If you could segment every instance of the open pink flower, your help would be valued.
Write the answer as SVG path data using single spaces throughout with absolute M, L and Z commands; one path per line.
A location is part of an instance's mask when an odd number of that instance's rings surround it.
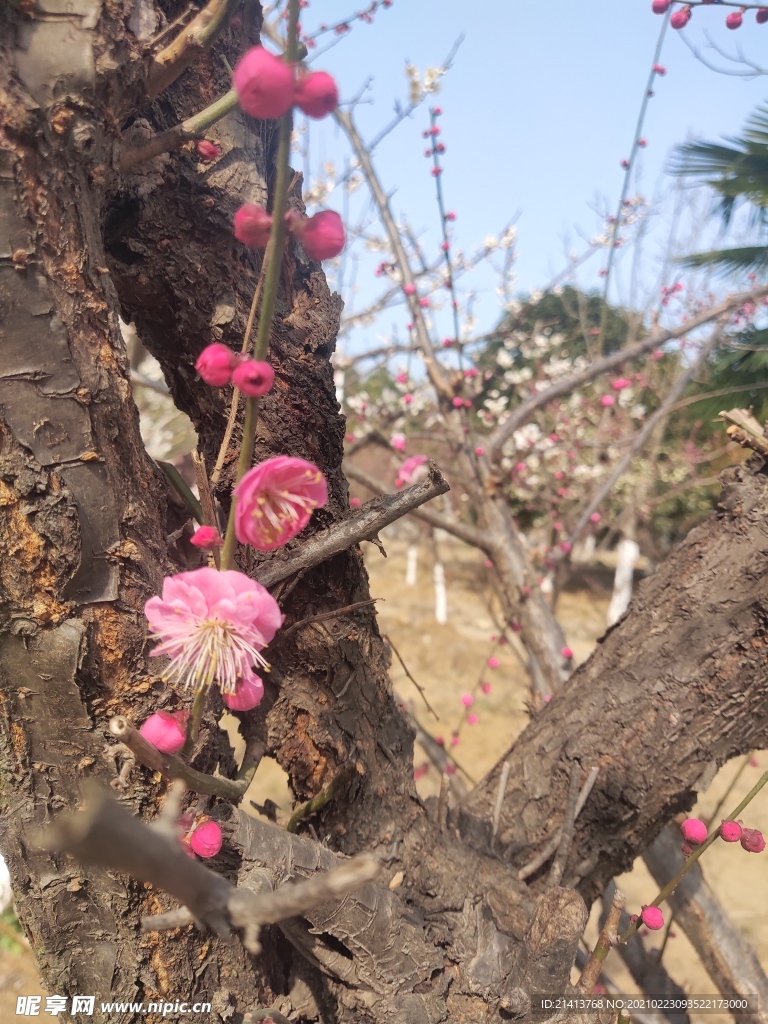
M 249 672 L 238 681 L 236 691 L 232 694 L 223 694 L 223 703 L 232 710 L 241 711 L 247 711 L 256 707 L 262 700 L 264 693 L 264 687 L 261 678 L 253 672 Z
M 152 597 L 145 603 L 145 613 L 152 631 L 161 642 L 151 653 L 155 656 L 168 656 L 170 661 L 162 676 L 166 679 L 200 691 L 217 681 L 223 694 L 236 694 L 239 679 L 250 675 L 254 662 L 268 669 L 268 664 L 260 653 L 274 637 L 284 619 L 275 600 L 263 586 L 237 571 L 204 567 L 163 579 L 163 597 Z
M 421 469 L 428 462 L 428 457 L 424 455 L 414 455 L 405 460 L 400 467 L 397 474 L 398 480 L 402 483 L 410 484 L 425 475 L 425 470 Z
M 314 509 L 325 505 L 327 501 L 327 484 L 323 475 L 315 465 L 302 459 L 288 456 L 278 456 L 264 462 L 248 471 L 234 489 L 233 494 L 236 498 L 235 529 L 238 540 L 264 551 L 274 550 L 286 543 L 305 528 Z

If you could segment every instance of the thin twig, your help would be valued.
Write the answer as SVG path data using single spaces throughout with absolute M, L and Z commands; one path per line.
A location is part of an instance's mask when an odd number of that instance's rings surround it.
M 385 527 L 437 496 L 449 490 L 449 486 L 436 465 L 430 461 L 428 474 L 425 479 L 397 493 L 384 495 L 367 503 L 359 511 L 315 534 L 289 554 L 275 557 L 259 566 L 254 575 L 258 582 L 269 588 L 300 571 L 312 568 L 363 540 L 371 540 Z
M 149 99 L 153 100 L 163 91 L 213 43 L 226 26 L 242 0 L 211 0 L 204 9 L 165 47 L 153 59 L 148 78 L 147 91 Z
M 179 779 L 195 792 L 220 797 L 234 804 L 238 803 L 248 788 L 266 748 L 260 741 L 255 741 L 248 747 L 237 778 L 233 780 L 201 773 L 190 767 L 178 755 L 165 755 L 147 741 L 125 716 L 119 715 L 110 719 L 109 732 L 127 747 L 140 763 L 170 779 Z
M 497 835 L 502 807 L 511 766 L 509 760 L 505 760 L 501 772 L 493 812 L 492 821 L 491 844 L 492 846 Z
M 161 914 L 153 915 L 146 915 L 141 917 L 141 927 L 143 931 L 166 931 L 186 926 L 194 922 L 194 918 L 190 911 L 185 907 L 179 907 Z
M 571 767 L 569 787 L 560 840 L 550 871 L 546 887 L 551 888 L 559 885 L 562 878 L 572 841 L 576 817 L 576 810 L 579 794 L 579 777 L 582 768 L 576 762 Z
M 293 833 L 297 832 L 300 822 L 310 815 L 321 809 L 336 796 L 343 785 L 349 784 L 356 773 L 354 766 L 348 765 L 342 768 L 330 784 L 308 801 L 298 807 L 292 814 L 286 826 L 286 831 Z
M 418 691 L 425 705 L 436 721 L 439 721 L 439 717 L 427 699 L 424 689 L 415 679 L 408 669 L 403 659 L 394 643 L 389 635 L 383 633 L 383 638 L 389 645 L 395 654 L 401 666 L 407 677 Z
M 442 772 L 441 778 L 437 811 L 437 819 L 440 832 L 444 832 L 447 825 L 448 797 L 450 786 L 450 777 L 446 772 Z
M 613 896 L 612 904 L 595 947 L 591 953 L 583 970 L 577 988 L 584 993 L 591 993 L 597 982 L 609 952 L 616 945 L 618 940 L 617 931 L 622 911 L 626 901 L 626 896 L 616 887 Z
M 452 517 L 434 511 L 430 509 L 414 509 L 411 514 L 416 518 L 421 520 L 434 527 L 442 529 L 469 544 L 489 552 L 491 545 L 488 534 L 484 531 L 460 522 Z M 382 481 L 359 469 L 354 464 L 344 461 L 343 470 L 347 478 L 354 480 L 377 494 L 385 494 L 388 486 Z
M 327 621 L 344 615 L 351 614 L 361 609 L 372 606 L 379 600 L 384 600 L 381 598 L 373 598 L 351 604 L 339 609 L 335 609 L 304 618 L 294 623 L 287 628 L 280 631 L 273 643 L 284 641 L 291 633 L 306 625 L 317 622 Z

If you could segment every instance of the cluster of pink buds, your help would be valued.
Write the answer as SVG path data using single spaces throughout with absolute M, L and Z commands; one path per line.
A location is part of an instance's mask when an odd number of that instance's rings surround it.
M 334 258 L 342 252 L 346 242 L 346 238 L 342 220 L 337 212 L 326 210 L 307 218 L 294 211 L 289 211 L 286 215 L 286 223 L 289 231 L 299 240 L 310 257 L 319 261 Z M 233 226 L 235 237 L 249 248 L 258 249 L 264 248 L 268 244 L 272 228 L 273 218 L 263 207 L 249 203 L 242 206 L 235 215 Z
M 320 119 L 335 111 L 339 103 L 338 91 L 335 81 L 328 73 L 320 71 L 296 75 L 296 69 L 261 46 L 255 46 L 248 50 L 235 67 L 232 78 L 233 87 L 237 93 L 240 106 L 248 115 L 262 119 L 275 119 L 283 116 L 295 105 L 309 117 Z
M 666 307 L 669 303 L 671 297 L 684 289 L 684 285 L 680 282 L 676 282 L 673 286 L 662 286 L 661 291 L 661 304 Z
M 248 397 L 258 397 L 267 393 L 272 387 L 274 380 L 274 371 L 268 363 L 254 360 L 246 355 L 234 353 L 228 346 L 220 343 L 214 343 L 205 348 L 194 365 L 203 380 L 212 386 L 223 387 L 232 384 L 237 387 Z M 202 547 L 207 545 L 200 542 L 196 542 Z
M 740 842 L 743 849 L 748 852 L 759 853 L 765 849 L 766 843 L 762 833 L 756 829 L 744 828 L 741 821 L 723 820 L 718 830 L 719 836 L 726 842 L 731 843 Z M 690 856 L 696 846 L 700 846 L 707 838 L 707 828 L 703 821 L 693 818 L 688 818 L 681 824 L 681 832 L 684 842 L 681 850 L 685 856 Z
M 682 29 L 688 24 L 692 13 L 692 7 L 687 4 L 671 14 L 670 26 L 675 29 Z M 727 15 L 725 24 L 728 29 L 733 30 L 742 27 L 744 14 L 748 11 L 748 6 L 743 6 L 737 11 L 733 11 Z M 657 14 L 665 14 L 672 5 L 673 0 L 652 0 L 652 11 Z M 768 7 L 759 7 L 756 12 L 756 20 L 759 25 L 768 22 Z M 704 3 L 714 3 L 716 0 L 703 0 Z

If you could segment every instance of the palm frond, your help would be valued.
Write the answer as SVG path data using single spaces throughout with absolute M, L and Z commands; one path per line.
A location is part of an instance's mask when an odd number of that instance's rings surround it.
M 707 267 L 724 274 L 747 270 L 758 272 L 768 268 L 768 246 L 755 245 L 735 248 L 715 250 L 686 256 L 676 260 L 680 265 L 689 269 L 696 269 Z

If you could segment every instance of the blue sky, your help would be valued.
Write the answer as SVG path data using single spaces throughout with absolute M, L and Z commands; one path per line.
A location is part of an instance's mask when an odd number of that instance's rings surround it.
M 369 78 L 373 85 L 356 114 L 362 132 L 370 138 L 391 118 L 394 101 L 407 99 L 406 60 L 420 67 L 439 65 L 461 33 L 465 38 L 435 100 L 443 109 L 442 138 L 447 148 L 443 181 L 448 207 L 456 210 L 455 239 L 466 251 L 497 231 L 518 211 L 518 290 L 541 288 L 564 264 L 565 248 L 583 249 L 579 236 L 590 237 L 597 232 L 596 204 L 615 208 L 624 174 L 619 163 L 628 153 L 662 19 L 652 13 L 650 0 L 549 0 L 394 0 L 391 9 L 378 11 L 373 25 L 355 23 L 352 32 L 315 62 L 337 76 L 343 101 L 354 97 Z M 695 58 L 676 31 L 668 30 L 661 59 L 669 73 L 657 81 L 642 134 L 649 140 L 638 167 L 638 187 L 645 195 L 662 197 L 672 184 L 663 171 L 671 148 L 691 135 L 713 139 L 738 131 L 747 115 L 767 96 L 768 79 L 731 77 L 712 72 Z M 403 212 L 436 255 L 439 223 L 421 132 L 428 122 L 426 105 L 382 143 L 375 157 L 380 176 L 394 197 L 395 212 Z M 710 48 L 710 40 L 734 55 L 739 48 L 757 64 L 768 51 L 768 25 L 758 26 L 751 11 L 737 33 L 725 29 L 726 9 L 696 8 L 686 37 L 717 65 L 730 66 Z M 314 0 L 303 16 L 305 30 L 349 15 L 354 8 L 342 0 Z M 343 163 L 344 144 L 326 124 L 312 126 L 312 156 Z M 491 278 L 480 273 L 477 281 L 481 327 L 497 319 Z M 366 267 L 359 277 L 362 296 L 374 296 L 379 285 Z M 581 277 L 583 285 L 599 287 L 600 255 Z M 341 197 L 335 194 L 327 204 L 341 210 Z

